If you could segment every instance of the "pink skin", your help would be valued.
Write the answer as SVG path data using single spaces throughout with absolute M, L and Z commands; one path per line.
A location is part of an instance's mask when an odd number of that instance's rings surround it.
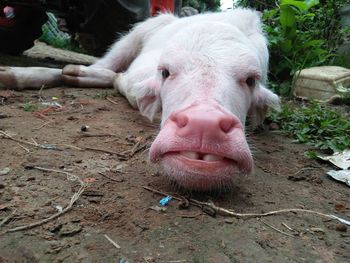
M 179 184 L 187 188 L 194 189 L 205 190 L 231 184 L 234 175 L 241 173 L 246 174 L 251 172 L 253 163 L 252 157 L 245 139 L 244 130 L 242 125 L 238 118 L 222 109 L 218 104 L 212 103 L 202 104 L 194 104 L 183 110 L 171 114 L 152 145 L 150 151 L 150 157 L 151 161 L 155 162 L 160 159 L 168 175 L 174 177 Z M 192 152 L 191 158 L 186 157 L 186 152 Z M 213 159 L 209 161 L 203 160 L 206 156 Z

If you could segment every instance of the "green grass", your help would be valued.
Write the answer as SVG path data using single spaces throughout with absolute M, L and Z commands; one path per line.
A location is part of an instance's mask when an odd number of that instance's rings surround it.
M 350 117 L 324 104 L 313 102 L 312 103 L 305 105 L 294 107 L 290 105 L 284 104 L 280 112 L 269 112 L 268 121 L 276 123 L 280 126 L 281 129 L 294 138 L 296 142 L 314 146 L 326 152 L 333 152 L 342 151 L 345 149 L 350 149 Z
M 106 99 L 108 96 L 113 95 L 113 92 L 109 91 L 101 91 L 103 92 L 99 92 L 92 96 L 93 99 Z
M 23 105 L 23 110 L 27 112 L 34 112 L 38 110 L 38 105 L 36 104 L 31 103 L 33 102 L 25 102 Z

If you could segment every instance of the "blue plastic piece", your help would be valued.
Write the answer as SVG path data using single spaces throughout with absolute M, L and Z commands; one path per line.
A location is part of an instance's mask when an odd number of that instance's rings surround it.
M 57 147 L 55 145 L 51 144 L 43 144 L 39 146 L 42 148 L 48 150 L 57 150 Z
M 165 206 L 167 205 L 172 198 L 171 196 L 167 196 L 163 198 L 159 201 L 159 203 L 160 205 Z

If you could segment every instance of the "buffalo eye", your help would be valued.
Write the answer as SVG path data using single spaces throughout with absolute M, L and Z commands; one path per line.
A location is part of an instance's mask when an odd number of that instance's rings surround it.
M 165 69 L 164 68 L 161 72 L 163 79 L 164 79 L 168 78 L 170 74 L 169 70 Z
M 255 86 L 255 79 L 252 77 L 248 77 L 246 80 L 246 82 L 247 86 L 251 88 Z

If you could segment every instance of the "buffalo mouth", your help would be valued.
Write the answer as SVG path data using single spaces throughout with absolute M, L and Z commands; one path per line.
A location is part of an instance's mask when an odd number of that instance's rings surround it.
M 207 152 L 193 151 L 171 151 L 166 153 L 161 157 L 166 158 L 174 158 L 181 162 L 185 164 L 191 165 L 194 167 L 201 168 L 199 167 L 208 168 L 212 168 L 230 165 L 234 165 L 237 166 L 237 162 L 223 155 L 219 154 L 215 154 Z
M 177 152 L 177 154 L 187 159 L 198 161 L 207 162 L 215 162 L 222 161 L 226 158 L 223 156 L 207 153 L 198 152 L 192 151 L 179 151 L 181 152 Z M 176 152 L 175 153 L 176 155 Z
M 205 191 L 226 188 L 232 185 L 236 176 L 242 173 L 237 162 L 222 155 L 204 152 L 190 151 L 171 151 L 162 155 L 161 162 L 167 176 L 178 185 L 190 190 Z
M 165 160 L 171 159 L 176 160 L 179 169 L 184 169 L 189 168 L 192 170 L 197 170 L 205 173 L 214 171 L 215 170 L 230 167 L 234 167 L 235 170 L 240 170 L 245 169 L 240 166 L 240 161 L 231 158 L 222 153 L 216 153 L 205 151 L 183 150 L 178 150 L 176 151 L 170 151 L 163 153 L 160 159 Z

